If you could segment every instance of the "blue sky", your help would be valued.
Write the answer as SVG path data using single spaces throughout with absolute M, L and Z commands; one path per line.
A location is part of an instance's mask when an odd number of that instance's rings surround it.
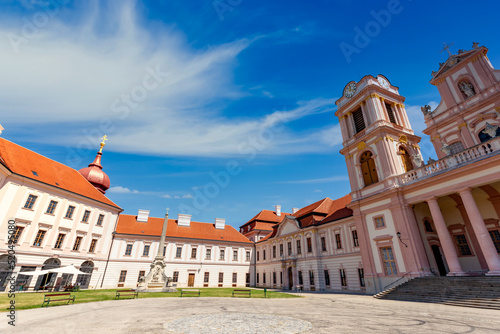
M 498 39 L 498 1 L 483 1 L 474 7 L 467 1 L 371 1 L 368 5 L 357 1 L 264 1 L 232 0 L 210 1 L 130 1 L 9 0 L 0 2 L 0 122 L 5 128 L 3 137 L 77 169 L 84 167 L 93 160 L 103 134 L 109 135 L 103 158 L 104 171 L 110 176 L 112 187 L 106 194 L 129 214 L 135 214 L 138 209 L 150 209 L 153 216 L 162 216 L 168 206 L 172 215 L 191 212 L 193 220 L 212 222 L 217 217 L 236 227 L 244 223 L 262 209 L 272 209 L 278 203 L 286 213 L 325 197 L 338 198 L 350 192 L 344 159 L 339 153 L 341 141 L 334 103 L 347 83 L 368 74 L 384 74 L 406 99 L 406 107 L 414 129 L 418 134 L 424 127 L 419 106 L 440 103 L 437 89 L 429 83 L 431 71 L 448 57 L 441 51 L 444 42 L 454 43 L 450 50 L 470 49 L 474 40 L 490 49 L 489 57 L 494 66 L 500 67 L 500 43 Z M 421 146 L 425 161 L 434 153 L 425 135 Z M 364 40 L 357 38 L 357 31 L 369 32 Z

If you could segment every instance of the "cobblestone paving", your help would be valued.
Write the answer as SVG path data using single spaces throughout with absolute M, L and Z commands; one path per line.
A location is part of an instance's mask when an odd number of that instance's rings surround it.
M 308 330 L 312 328 L 312 324 L 309 322 L 288 317 L 268 315 L 243 313 L 221 313 L 215 314 L 197 315 L 178 319 L 165 323 L 164 328 L 171 333 L 199 334 L 226 333 L 256 333 L 277 334 L 300 333 Z

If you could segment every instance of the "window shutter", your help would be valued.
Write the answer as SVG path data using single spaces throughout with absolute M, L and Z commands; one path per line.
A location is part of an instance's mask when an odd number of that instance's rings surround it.
M 365 124 L 361 108 L 353 112 L 353 117 L 355 125 L 356 133 L 358 133 L 365 129 Z

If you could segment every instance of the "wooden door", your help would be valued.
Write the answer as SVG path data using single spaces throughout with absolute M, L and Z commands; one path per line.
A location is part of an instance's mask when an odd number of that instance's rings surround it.
M 195 278 L 195 274 L 194 273 L 190 273 L 188 277 L 188 287 L 193 287 L 194 285 Z

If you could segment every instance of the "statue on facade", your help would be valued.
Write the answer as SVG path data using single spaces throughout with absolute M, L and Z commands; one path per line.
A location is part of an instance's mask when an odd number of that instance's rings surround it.
M 426 116 L 431 113 L 431 107 L 428 105 L 424 105 L 426 106 L 421 107 L 421 110 L 424 115 L 425 116 Z
M 459 87 L 462 92 L 469 98 L 475 95 L 475 91 L 473 85 L 465 81 L 463 81 L 459 83 Z

